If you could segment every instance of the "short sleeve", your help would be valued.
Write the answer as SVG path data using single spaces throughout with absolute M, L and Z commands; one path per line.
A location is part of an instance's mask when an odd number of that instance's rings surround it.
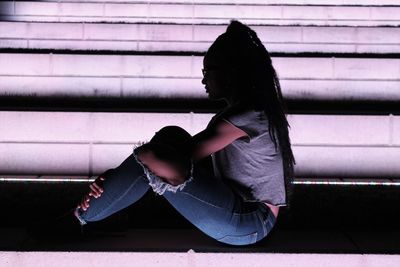
M 249 110 L 244 110 L 240 111 L 235 109 L 234 111 L 228 112 L 222 115 L 221 119 L 226 121 L 232 124 L 247 133 L 249 137 L 245 138 L 246 142 L 250 142 L 250 140 L 268 131 L 268 126 L 267 122 L 266 117 L 263 111 Z

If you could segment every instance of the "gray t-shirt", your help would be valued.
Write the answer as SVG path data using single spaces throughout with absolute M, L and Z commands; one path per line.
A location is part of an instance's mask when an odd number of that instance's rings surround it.
M 249 136 L 242 137 L 237 139 L 227 146 L 211 155 L 213 164 L 214 172 L 217 177 L 222 179 L 228 184 L 247 201 L 260 201 L 269 203 L 278 206 L 286 206 L 285 197 L 285 189 L 282 156 L 279 147 L 278 138 L 276 133 L 277 151 L 268 131 L 268 119 L 263 110 L 258 111 L 248 108 L 244 108 L 238 105 L 227 106 L 227 107 L 218 113 L 214 115 L 207 126 L 208 127 L 218 120 L 222 119 L 245 131 Z

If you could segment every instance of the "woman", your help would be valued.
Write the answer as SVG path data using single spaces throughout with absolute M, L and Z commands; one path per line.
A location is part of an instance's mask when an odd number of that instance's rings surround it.
M 146 149 L 135 148 L 133 153 L 119 166 L 104 173 L 90 185 L 91 190 L 77 207 L 74 214 L 80 221 L 82 225 L 90 221 L 100 220 L 137 201 L 150 189 L 164 196 L 172 206 L 199 229 L 214 239 L 227 244 L 238 245 L 246 245 L 258 242 L 267 236 L 275 224 L 281 206 L 289 206 L 292 188 L 294 158 L 292 153 L 284 107 L 279 81 L 267 51 L 254 31 L 237 20 L 231 20 L 226 32 L 220 35 L 208 50 L 203 60 L 203 77 L 202 81 L 211 100 L 223 100 L 227 102 L 227 106 L 215 115 L 204 130 L 190 138 L 190 152 L 191 164 L 188 172 L 167 160 L 150 148 Z M 201 163 L 206 160 L 211 160 L 213 168 Z M 163 140 L 168 144 L 168 138 Z

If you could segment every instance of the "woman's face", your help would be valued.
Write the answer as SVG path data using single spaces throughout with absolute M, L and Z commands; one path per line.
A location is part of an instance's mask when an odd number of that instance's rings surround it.
M 203 68 L 206 72 L 203 77 L 202 82 L 205 86 L 206 91 L 211 99 L 222 99 L 220 98 L 230 99 L 232 92 L 232 74 L 229 73 L 229 69 L 216 59 L 212 56 L 208 56 L 206 55 L 203 59 Z

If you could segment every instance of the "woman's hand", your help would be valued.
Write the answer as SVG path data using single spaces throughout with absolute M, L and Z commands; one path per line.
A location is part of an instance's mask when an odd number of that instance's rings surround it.
M 99 176 L 94 182 L 89 185 L 90 190 L 89 193 L 84 196 L 81 201 L 77 206 L 77 208 L 80 208 L 85 211 L 89 206 L 90 196 L 97 198 L 100 197 L 104 190 L 103 190 L 102 186 L 103 182 L 105 179 L 103 176 Z

